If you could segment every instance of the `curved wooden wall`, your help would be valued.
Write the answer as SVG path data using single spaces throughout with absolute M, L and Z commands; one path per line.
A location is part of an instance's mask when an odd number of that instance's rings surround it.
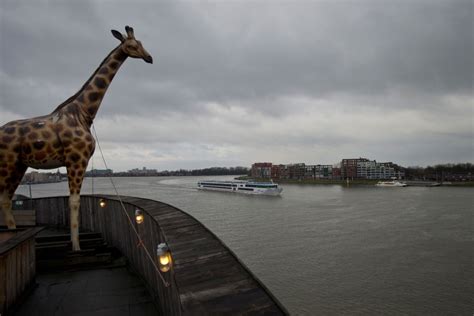
M 165 242 L 169 245 L 173 260 L 173 270 L 163 274 L 170 286 L 166 288 L 143 250 L 137 247 L 138 240 L 121 208 L 118 198 L 114 196 L 96 196 L 81 196 L 80 224 L 82 229 L 100 232 L 109 244 L 118 248 L 129 260 L 130 264 L 144 280 L 159 309 L 163 315 L 240 314 L 258 314 L 287 315 L 287 311 L 270 292 L 231 251 L 210 231 L 192 216 L 170 205 L 152 200 L 125 196 L 121 197 L 128 214 L 134 219 L 135 208 L 144 211 L 145 219 L 141 225 L 134 224 L 151 255 L 156 256 L 156 248 L 159 243 Z M 68 197 L 50 197 L 34 199 L 38 225 L 69 227 Z M 99 207 L 100 198 L 106 199 L 108 205 L 104 208 Z

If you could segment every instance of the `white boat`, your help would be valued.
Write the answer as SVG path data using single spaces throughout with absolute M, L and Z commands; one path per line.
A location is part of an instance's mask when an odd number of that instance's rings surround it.
M 207 180 L 203 180 L 198 182 L 197 187 L 202 190 L 209 190 L 225 192 L 240 193 L 246 194 L 265 195 L 278 195 L 282 192 L 282 188 L 279 187 L 277 183 L 269 182 L 271 183 L 265 182 L 241 181 L 229 181 Z
M 407 185 L 407 184 L 402 182 L 393 180 L 394 181 L 379 181 L 376 185 L 376 186 L 385 187 L 406 187 Z

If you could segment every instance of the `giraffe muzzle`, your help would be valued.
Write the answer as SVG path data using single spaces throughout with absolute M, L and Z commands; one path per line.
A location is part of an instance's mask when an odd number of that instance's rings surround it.
M 153 58 L 149 55 L 143 58 L 145 61 L 146 62 L 152 64 L 153 64 Z

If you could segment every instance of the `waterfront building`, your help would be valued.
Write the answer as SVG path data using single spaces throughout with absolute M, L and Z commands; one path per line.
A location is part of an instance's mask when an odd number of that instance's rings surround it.
M 258 163 L 254 163 L 251 168 L 251 176 L 254 178 L 263 178 L 267 179 L 271 178 L 272 174 L 272 163 L 268 162 L 260 162 Z
M 350 159 L 342 159 L 341 164 L 341 175 L 343 179 L 348 179 L 346 178 L 352 179 L 356 179 L 357 177 L 357 165 L 358 163 L 369 162 L 369 159 L 365 158 L 352 158 Z
M 45 183 L 60 182 L 62 177 L 61 176 L 61 172 L 60 174 L 59 169 L 56 173 L 52 173 L 48 172 L 47 173 L 35 171 L 30 172 L 25 174 L 22 180 L 22 183 Z
M 148 169 L 145 167 L 144 167 L 141 169 L 135 168 L 131 170 L 128 171 L 128 174 L 134 176 L 156 176 L 158 175 L 158 171 L 155 169 Z
M 402 169 L 397 165 L 391 162 L 376 162 L 376 160 L 370 160 L 366 158 L 359 158 L 357 159 L 343 159 L 341 162 L 341 175 L 343 179 L 396 179 L 394 178 L 400 179 L 404 178 L 404 173 Z
M 305 168 L 305 178 L 308 179 L 333 179 L 333 166 L 331 165 L 323 165 L 317 164 L 319 165 L 306 165 Z
M 87 177 L 97 177 L 110 176 L 113 174 L 113 170 L 111 169 L 93 169 L 91 170 L 86 172 L 85 175 Z

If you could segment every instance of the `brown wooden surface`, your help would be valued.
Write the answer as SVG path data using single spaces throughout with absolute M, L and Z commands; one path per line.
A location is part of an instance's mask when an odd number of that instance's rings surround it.
M 13 209 L 12 214 L 14 217 L 17 226 L 35 226 L 36 224 L 36 211 L 34 210 L 14 210 Z M 6 226 L 3 216 L 0 216 L 0 226 Z
M 35 269 L 35 245 L 34 236 L 44 228 L 37 227 L 35 228 L 29 228 L 21 230 L 13 230 L 16 233 L 12 237 L 0 243 L 0 314 L 4 314 L 13 304 L 17 303 L 19 299 L 28 289 L 34 282 L 36 270 Z M 11 234 L 12 230 L 6 230 L 2 233 Z
M 130 217 L 134 220 L 134 211 L 138 208 L 144 211 L 145 219 L 143 224 L 139 225 L 132 221 L 148 250 L 155 259 L 157 245 L 162 242 L 167 242 L 171 251 L 174 265 L 171 271 L 163 275 L 166 280 L 171 285 L 166 288 L 143 250 L 137 246 L 139 241 L 133 232 L 127 219 L 123 212 L 119 198 L 115 196 L 81 196 L 80 228 L 100 232 L 108 244 L 118 248 L 128 259 L 131 265 L 141 276 L 163 315 L 235 314 L 260 314 L 283 315 L 288 314 L 286 310 L 270 292 L 230 250 L 216 236 L 193 217 L 172 206 L 153 200 L 131 197 L 121 197 L 124 206 Z M 37 211 L 37 224 L 65 227 L 69 226 L 68 202 L 67 197 L 53 197 L 34 199 L 34 207 Z M 100 198 L 105 198 L 107 202 L 105 209 L 98 206 Z

